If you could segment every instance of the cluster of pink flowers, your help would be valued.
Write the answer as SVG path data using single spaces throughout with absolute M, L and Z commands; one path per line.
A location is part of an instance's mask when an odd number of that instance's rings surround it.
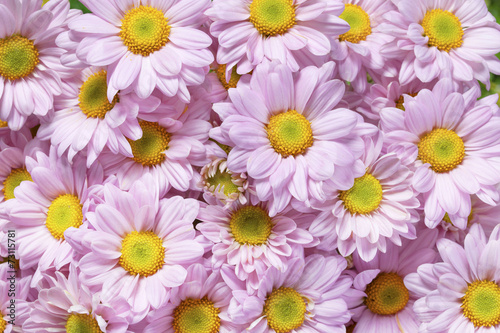
M 500 113 L 497 94 L 482 98 L 479 82 L 490 88 L 490 74 L 500 74 L 500 27 L 481 0 L 81 0 L 91 13 L 70 8 L 68 0 L 1 0 L 0 13 L 0 332 L 171 333 L 418 333 L 500 333 Z

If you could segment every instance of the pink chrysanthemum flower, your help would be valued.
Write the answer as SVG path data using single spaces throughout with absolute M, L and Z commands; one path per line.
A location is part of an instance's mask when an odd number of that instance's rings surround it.
M 138 112 L 151 112 L 161 103 L 159 98 L 151 96 L 147 99 L 140 99 L 133 93 L 125 94 L 117 93 L 110 104 L 107 98 L 107 71 L 101 68 L 90 67 L 83 70 L 76 77 L 64 81 L 65 88 L 63 94 L 56 99 L 55 107 L 56 111 L 53 118 L 43 123 L 36 134 L 42 140 L 50 140 L 52 144 L 57 147 L 60 156 L 67 150 L 70 162 L 79 151 L 86 152 L 88 168 L 95 161 L 106 145 L 112 153 L 133 157 L 132 150 L 127 139 L 138 140 L 143 135 L 137 119 Z
M 195 264 L 188 267 L 186 281 L 182 285 L 171 290 L 170 301 L 163 307 L 153 312 L 148 315 L 148 321 L 151 323 L 144 329 L 143 333 L 153 333 L 162 332 L 166 333 L 189 332 L 216 332 L 225 333 L 240 332 L 244 329 L 231 321 L 227 313 L 231 297 L 231 290 L 226 284 L 219 273 L 207 268 L 200 264 Z
M 469 96 L 453 91 L 451 80 L 444 79 L 431 91 L 424 89 L 415 97 L 405 96 L 405 111 L 391 109 L 398 112 L 396 117 L 392 117 L 386 124 L 387 133 L 385 143 L 389 152 L 394 152 L 415 170 L 412 184 L 415 190 L 424 194 L 425 224 L 432 229 L 441 221 L 446 213 L 453 215 L 457 214 L 466 220 L 471 210 L 470 194 L 475 194 L 486 203 L 493 205 L 500 197 L 494 186 L 500 181 L 500 169 L 496 162 L 500 152 L 500 117 L 492 116 L 497 112 L 496 97 L 476 101 Z M 465 223 L 455 225 L 465 229 Z
M 190 188 L 196 188 L 197 179 L 194 178 L 195 172 L 192 166 L 204 166 L 208 161 L 206 154 L 206 149 L 204 145 L 208 139 L 208 133 L 211 127 L 207 121 L 200 119 L 191 119 L 191 114 L 186 112 L 182 117 L 176 116 L 172 118 L 163 117 L 159 118 L 155 115 L 142 114 L 138 124 L 142 130 L 142 137 L 136 141 L 128 140 L 132 149 L 133 157 L 131 158 L 121 155 L 116 155 L 109 152 L 103 152 L 99 159 L 105 169 L 105 176 L 116 175 L 122 189 L 128 190 L 136 180 L 140 179 L 145 174 L 150 173 L 155 178 L 160 190 L 160 196 L 164 196 L 171 188 L 181 191 L 186 191 Z
M 87 212 L 86 217 L 94 230 L 73 229 L 67 238 L 83 257 L 78 264 L 82 272 L 79 277 L 93 291 L 102 291 L 102 299 L 108 300 L 118 296 L 123 296 L 131 306 L 133 317 L 132 323 L 136 323 L 145 317 L 150 309 L 157 309 L 168 301 L 171 287 L 180 286 L 185 280 L 188 266 L 200 260 L 204 252 L 202 247 L 195 239 L 194 219 L 198 213 L 199 203 L 192 199 L 184 199 L 178 196 L 159 201 L 157 186 L 153 177 L 148 175 L 133 184 L 128 193 L 109 183 L 103 186 L 103 203 L 97 205 L 94 212 Z
M 396 74 L 396 68 L 388 62 L 381 56 L 379 51 L 381 46 L 393 38 L 380 31 L 380 25 L 384 22 L 383 15 L 389 11 L 395 9 L 391 1 L 381 0 L 342 0 L 345 6 L 345 8 L 340 17 L 349 23 L 350 27 L 349 31 L 339 35 L 332 43 L 332 48 L 331 57 L 335 60 L 338 65 L 339 76 L 344 80 L 349 81 L 356 91 L 363 93 L 368 86 L 367 75 L 367 70 L 380 72 L 392 76 Z
M 5 333 L 18 332 L 22 332 L 21 327 L 25 321 L 29 318 L 30 307 L 30 303 L 27 301 L 29 297 L 31 276 L 26 276 L 20 279 L 19 275 L 13 274 L 17 268 L 6 263 L 1 265 L 0 266 L 0 329 Z
M 69 11 L 69 2 L 62 0 L 52 0 L 42 8 L 42 0 L 25 1 L 17 0 L 4 0 L 0 9 L 0 21 L 2 25 L 0 32 L 0 119 L 7 122 L 9 127 L 14 130 L 20 129 L 26 121 L 27 117 L 33 114 L 41 117 L 46 115 L 53 107 L 53 97 L 61 93 L 61 74 L 62 67 L 58 58 L 64 51 L 55 45 L 55 39 L 60 32 Z
M 429 82 L 436 78 L 450 77 L 458 81 L 469 81 L 477 79 L 489 86 L 490 72 L 500 75 L 500 60 L 494 55 L 500 51 L 500 28 L 495 19 L 489 12 L 483 0 L 402 0 L 397 3 L 398 10 L 387 13 L 387 24 L 382 31 L 395 37 L 393 41 L 382 47 L 382 55 L 390 57 L 404 59 L 399 75 L 399 81 L 403 84 L 407 84 L 417 78 L 424 82 Z
M 108 100 L 112 101 L 118 91 L 133 89 L 140 98 L 147 98 L 156 87 L 168 96 L 178 96 L 187 103 L 191 99 L 187 86 L 202 84 L 214 55 L 206 48 L 211 44 L 211 38 L 197 28 L 202 24 L 203 11 L 211 5 L 209 0 L 185 0 L 173 2 L 167 2 L 159 0 L 138 1 L 132 0 L 114 0 L 110 1 L 82 0 L 83 4 L 92 11 L 92 14 L 85 14 L 69 22 L 70 37 L 64 40 L 78 39 L 80 42 L 75 52 L 78 58 L 92 66 L 108 66 Z M 68 46 L 72 47 L 74 43 L 68 42 Z M 63 42 L 62 47 L 67 45 Z
M 500 233 L 500 226 L 495 227 L 488 240 L 479 224 L 474 224 L 465 239 L 465 243 L 463 247 L 447 239 L 438 239 L 437 246 L 443 262 L 421 265 L 416 273 L 408 275 L 405 279 L 405 286 L 418 297 L 413 307 L 417 317 L 422 321 L 420 332 L 438 333 L 475 332 L 500 332 L 500 277 L 499 273 Z
M 261 200 L 269 200 L 271 216 L 284 209 L 293 197 L 299 201 L 308 202 L 311 197 L 321 200 L 325 200 L 321 187 L 324 180 L 337 178 L 343 186 L 353 186 L 355 165 L 361 166 L 359 159 L 363 151 L 364 146 L 361 134 L 378 131 L 375 127 L 364 123 L 360 115 L 343 108 L 334 109 L 344 95 L 345 84 L 338 80 L 331 80 L 330 76 L 334 69 L 334 65 L 331 61 L 319 68 L 310 66 L 294 74 L 284 65 L 275 62 L 261 65 L 253 72 L 249 87 L 241 86 L 228 90 L 231 102 L 214 104 L 214 111 L 218 113 L 223 121 L 220 127 L 213 129 L 210 133 L 211 137 L 223 144 L 233 147 L 229 153 L 227 163 L 230 170 L 234 172 L 246 172 L 250 177 L 255 179 L 256 191 Z
M 411 186 L 411 182 L 413 174 L 394 154 L 387 154 L 379 156 L 382 144 L 382 139 L 368 142 L 363 159 L 365 169 L 357 176 L 352 187 L 346 190 L 340 191 L 330 188 L 326 183 L 325 192 L 330 199 L 324 202 L 313 202 L 313 207 L 323 210 L 313 222 L 309 230 L 315 237 L 319 237 L 321 241 L 319 249 L 332 250 L 337 248 L 341 255 L 348 256 L 355 250 L 363 260 L 368 261 L 372 260 L 378 251 L 386 252 L 386 245 L 388 241 L 401 246 L 401 237 L 412 239 L 416 237 L 416 233 L 414 224 L 420 220 L 420 216 L 416 210 L 420 204 Z
M 225 209 L 222 205 L 214 206 L 209 205 L 201 209 L 198 219 L 203 221 L 196 226 L 198 230 L 213 243 L 212 252 L 212 263 L 215 268 L 219 268 L 224 262 L 236 267 L 235 272 L 239 279 L 246 280 L 250 288 L 256 288 L 259 280 L 259 274 L 263 273 L 268 267 L 273 266 L 281 270 L 287 267 L 288 256 L 292 255 L 294 247 L 314 246 L 313 238 L 307 229 L 313 217 L 311 214 L 303 214 L 288 208 L 274 217 L 270 217 L 268 205 L 264 202 L 258 202 L 257 197 L 251 196 L 248 204 L 244 205 L 235 202 L 229 209 Z
M 124 333 L 130 332 L 128 328 L 128 319 L 130 312 L 130 306 L 124 299 L 119 297 L 108 301 L 102 301 L 100 294 L 91 292 L 81 281 L 78 277 L 77 268 L 72 264 L 69 271 L 69 276 L 65 277 L 61 272 L 56 271 L 54 277 L 50 276 L 45 277 L 49 287 L 40 291 L 37 300 L 33 303 L 29 318 L 23 325 L 23 332 L 30 333 L 71 332 L 99 333 L 103 332 Z
M 16 243 L 19 256 L 21 269 L 37 268 L 37 279 L 34 279 L 33 284 L 37 283 L 41 277 L 41 273 L 52 267 L 59 269 L 72 261 L 73 249 L 65 239 L 67 228 L 73 228 L 86 227 L 87 223 L 83 217 L 89 206 L 89 198 L 92 192 L 92 185 L 99 184 L 103 182 L 103 170 L 98 164 L 87 170 L 81 160 L 72 167 L 67 160 L 56 157 L 55 149 L 52 148 L 48 156 L 41 152 L 36 152 L 36 161 L 27 157 L 27 169 L 33 181 L 23 181 L 14 191 L 15 197 L 4 204 L 6 212 L 16 232 Z
M 349 25 L 338 17 L 342 12 L 343 6 L 340 2 L 319 0 L 221 0 L 213 2 L 212 7 L 205 12 L 214 21 L 210 28 L 211 34 L 218 39 L 217 63 L 226 65 L 230 72 L 235 65 L 238 74 L 244 74 L 249 72 L 262 62 L 276 59 L 285 64 L 293 71 L 297 71 L 302 67 L 314 64 L 312 58 L 325 55 L 332 49 L 328 38 L 349 31 Z
M 231 302 L 229 308 L 229 316 L 233 321 L 246 324 L 246 331 L 254 333 L 271 333 L 280 332 L 303 333 L 339 333 L 347 331 L 344 325 L 349 321 L 350 316 L 344 296 L 350 290 L 352 283 L 352 277 L 342 274 L 346 267 L 346 260 L 339 256 L 324 257 L 320 255 L 310 255 L 304 259 L 300 258 L 292 259 L 288 268 L 281 271 L 272 266 L 262 276 L 255 294 L 249 295 L 245 289 L 244 284 L 235 277 L 231 269 L 227 266 L 223 267 L 223 276 L 226 282 L 233 289 Z
M 355 269 L 359 272 L 354 279 L 353 287 L 361 292 L 356 307 L 350 309 L 353 314 L 353 319 L 356 324 L 352 333 L 383 333 L 417 332 L 420 323 L 413 311 L 413 305 L 417 298 L 417 294 L 408 290 L 405 278 L 408 274 L 416 272 L 419 265 L 435 262 L 438 256 L 434 248 L 437 237 L 437 231 L 427 229 L 419 235 L 418 240 L 404 242 L 404 246 L 400 247 L 391 246 L 387 253 L 379 253 L 371 262 L 365 262 L 355 253 L 353 257 Z

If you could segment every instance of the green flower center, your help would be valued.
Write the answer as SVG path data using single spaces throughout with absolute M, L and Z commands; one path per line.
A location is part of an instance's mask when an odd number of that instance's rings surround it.
M 432 170 L 438 173 L 444 173 L 452 170 L 461 163 L 465 155 L 465 147 L 463 141 L 454 131 L 442 128 L 438 128 L 423 136 L 418 144 L 418 158 L 424 163 L 429 163 Z
M 170 141 L 171 134 L 167 132 L 165 128 L 161 127 L 158 123 L 149 122 L 141 120 L 140 119 L 139 124 L 143 132 L 143 136 L 139 140 L 134 141 L 127 139 L 130 143 L 133 155 L 134 155 L 133 160 L 146 166 L 151 166 L 161 164 L 165 159 L 164 151 L 168 149 L 168 145 Z
M 68 318 L 65 326 L 67 333 L 100 333 L 102 332 L 98 324 L 97 320 L 90 315 L 86 314 L 71 314 Z
M 309 121 L 305 117 L 294 110 L 287 110 L 289 111 L 272 116 L 267 127 L 267 132 L 270 143 L 276 152 L 280 154 L 284 157 L 293 156 L 304 153 L 306 149 L 312 146 L 313 142 L 313 135 L 311 125 Z
M 108 111 L 112 109 L 119 100 L 117 95 L 114 96 L 112 103 L 109 103 L 107 96 L 107 73 L 105 70 L 101 70 L 88 78 L 81 86 L 79 96 L 79 106 L 83 113 L 88 117 L 99 118 L 103 119 Z
M 59 196 L 53 200 L 48 210 L 46 222 L 46 226 L 54 238 L 59 239 L 64 239 L 64 232 L 70 227 L 79 228 L 83 223 L 82 206 L 78 197 L 71 194 L 65 194 Z
M 267 317 L 268 325 L 269 327 L 278 333 L 285 333 L 298 328 L 303 324 L 305 318 L 306 308 L 306 303 L 303 297 L 294 289 L 286 287 L 281 287 L 277 289 L 274 289 L 265 301 L 263 314 Z
M 428 10 L 421 24 L 424 29 L 424 36 L 429 36 L 428 47 L 436 46 L 440 50 L 448 52 L 453 48 L 457 48 L 461 46 L 463 42 L 463 36 L 464 34 L 460 20 L 451 12 L 439 9 L 434 9 L 429 11 Z
M 371 283 L 367 285 L 365 292 L 367 296 L 365 300 L 365 303 L 369 310 L 376 314 L 383 315 L 393 315 L 404 309 L 409 299 L 409 290 L 405 287 L 403 279 L 397 273 L 379 273 L 375 279 Z
M 249 20 L 255 27 L 261 35 L 268 37 L 286 33 L 289 29 L 295 25 L 295 8 L 293 5 L 291 0 L 252 0 L 250 7 L 250 16 Z
M 139 54 L 145 57 L 152 53 L 161 49 L 169 41 L 170 27 L 167 19 L 161 10 L 147 6 L 140 5 L 127 11 L 122 20 L 120 36 L 128 50 L 135 54 Z
M 218 333 L 220 328 L 220 319 L 219 317 L 220 309 L 215 307 L 213 302 L 208 300 L 206 296 L 201 299 L 191 299 L 189 298 L 181 302 L 174 310 L 174 318 L 172 326 L 173 326 L 175 333 Z
M 469 319 L 473 323 L 475 327 L 489 327 L 494 326 L 500 323 L 500 288 L 494 281 L 477 280 L 470 284 L 469 285 L 465 294 L 462 300 L 463 315 Z
M 13 81 L 30 75 L 34 70 L 39 62 L 39 53 L 32 40 L 30 40 L 25 37 L 16 34 L 5 38 L 0 39 L 0 76 Z
M 363 176 L 355 179 L 353 187 L 346 191 L 339 191 L 339 197 L 344 203 L 344 207 L 352 214 L 367 214 L 378 208 L 383 196 L 383 192 L 381 184 L 375 177 L 366 172 Z
M 237 242 L 243 245 L 245 244 L 254 245 L 261 245 L 265 243 L 270 235 L 273 226 L 272 221 L 267 212 L 261 208 L 256 206 L 243 206 L 232 214 L 229 225 L 234 238 Z
M 239 193 L 238 186 L 235 184 L 233 182 L 232 174 L 226 171 L 222 173 L 218 168 L 216 172 L 213 176 L 207 177 L 206 181 L 212 186 L 216 188 L 220 185 L 220 190 L 223 187 L 224 194 L 227 196 L 234 193 Z
M 359 5 L 349 4 L 345 4 L 345 9 L 339 17 L 345 21 L 350 25 L 350 30 L 347 32 L 339 36 L 339 41 L 348 41 L 352 43 L 358 43 L 361 41 L 366 40 L 367 36 L 371 34 L 371 24 L 369 16 Z
M 15 198 L 14 194 L 14 190 L 20 185 L 22 181 L 32 181 L 31 175 L 29 173 L 25 168 L 18 168 L 16 169 L 12 169 L 10 174 L 6 178 L 3 183 L 3 188 L 2 190 L 4 194 L 5 200 L 7 200 Z
M 165 251 L 162 240 L 156 234 L 151 231 L 133 231 L 125 236 L 122 242 L 121 255 L 119 259 L 119 264 L 132 275 L 138 274 L 146 277 L 155 274 L 164 265 Z

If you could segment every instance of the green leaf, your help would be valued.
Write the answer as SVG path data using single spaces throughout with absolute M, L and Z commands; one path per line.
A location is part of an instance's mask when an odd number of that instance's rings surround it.
M 69 0 L 70 4 L 70 8 L 77 9 L 79 9 L 83 11 L 83 13 L 90 13 L 91 11 L 86 8 L 80 1 L 76 0 Z

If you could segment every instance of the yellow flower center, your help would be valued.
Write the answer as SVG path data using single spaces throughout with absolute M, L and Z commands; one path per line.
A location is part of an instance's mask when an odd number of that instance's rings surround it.
M 16 34 L 14 35 L 0 39 L 0 76 L 10 80 L 16 80 L 30 75 L 34 70 L 39 62 L 39 54 L 37 49 L 32 40 L 30 40 L 25 37 Z
M 230 88 L 236 88 L 238 82 L 241 76 L 241 75 L 237 74 L 235 65 L 232 69 L 231 74 L 229 82 L 226 81 L 225 70 L 226 72 L 226 64 L 221 64 L 223 65 L 219 65 L 215 71 L 218 78 L 221 83 L 226 90 Z
M 140 5 L 127 11 L 122 20 L 120 36 L 128 50 L 135 54 L 139 54 L 145 57 L 152 53 L 161 49 L 169 41 L 170 27 L 167 19 L 162 11 L 152 7 Z
M 448 214 L 449 213 L 445 213 L 444 218 L 443 216 L 443 221 L 452 225 L 453 225 L 453 224 Z M 468 227 L 469 225 L 469 224 L 473 217 L 473 212 L 471 208 L 471 211 L 468 217 Z
M 78 197 L 71 194 L 65 194 L 59 196 L 53 200 L 48 210 L 46 222 L 46 226 L 54 238 L 59 239 L 64 239 L 64 231 L 70 227 L 79 228 L 83 223 L 82 206 Z
M 273 226 L 272 221 L 267 212 L 261 208 L 256 206 L 243 206 L 232 214 L 229 225 L 234 238 L 237 242 L 243 245 L 245 244 L 254 245 L 261 245 L 265 243 L 270 235 Z
M 212 186 L 216 188 L 220 185 L 220 188 L 224 187 L 224 194 L 227 196 L 234 193 L 239 193 L 240 191 L 238 189 L 238 185 L 234 184 L 232 180 L 233 180 L 232 174 L 226 171 L 222 172 L 218 169 L 217 169 L 216 173 L 212 176 L 211 177 L 207 177 L 206 181 Z
M 102 332 L 100 328 L 96 319 L 88 314 L 78 314 L 72 313 L 68 318 L 65 326 L 67 333 L 100 333 Z
M 2 318 L 3 316 L 0 316 L 0 332 L 4 332 L 6 328 L 7 324 L 7 322 Z M 0 314 L 1 315 L 1 312 Z
M 381 184 L 375 177 L 366 172 L 363 176 L 355 179 L 353 187 L 345 191 L 339 191 L 339 199 L 343 201 L 345 208 L 352 214 L 367 214 L 378 208 L 381 201 L 383 192 Z
M 31 175 L 29 173 L 25 168 L 19 168 L 15 169 L 12 169 L 10 174 L 6 178 L 3 183 L 3 188 L 2 190 L 6 201 L 7 200 L 15 198 L 14 194 L 14 190 L 20 185 L 22 181 L 32 181 Z
M 483 280 L 484 281 L 477 280 L 470 284 L 469 284 L 465 295 L 462 300 L 463 315 L 469 319 L 473 323 L 475 327 L 489 327 L 494 326 L 500 323 L 500 287 L 495 282 Z
M 463 42 L 463 36 L 464 34 L 460 20 L 451 12 L 440 9 L 428 10 L 421 24 L 424 29 L 424 36 L 429 37 L 428 45 L 429 47 L 436 46 L 439 50 L 448 52 L 453 48 L 457 48 L 461 46 Z
M 367 285 L 365 292 L 367 296 L 365 300 L 365 303 L 369 310 L 376 314 L 383 315 L 393 315 L 404 309 L 409 299 L 409 291 L 405 286 L 402 278 L 397 273 L 379 273 L 375 279 L 371 283 Z
M 309 121 L 305 117 L 294 110 L 289 110 L 273 116 L 272 116 L 267 127 L 267 132 L 270 143 L 276 152 L 280 154 L 284 157 L 293 156 L 304 153 L 306 149 L 312 146 L 313 142 L 313 135 L 311 125 Z
M 268 37 L 286 33 L 289 29 L 295 25 L 295 7 L 293 4 L 292 0 L 252 0 L 250 7 L 250 16 L 249 20 L 255 27 L 261 35 Z
M 112 109 L 119 100 L 117 95 L 114 96 L 112 103 L 109 103 L 107 96 L 107 73 L 104 69 L 91 76 L 82 84 L 78 98 L 79 102 L 79 106 L 83 113 L 88 117 L 99 118 L 103 119 L 108 111 Z
M 151 166 L 161 164 L 165 159 L 164 151 L 168 149 L 168 145 L 170 141 L 171 134 L 167 132 L 165 128 L 161 127 L 158 123 L 149 122 L 141 120 L 139 124 L 143 132 L 143 136 L 139 140 L 134 141 L 127 139 L 131 145 L 133 156 L 134 154 L 133 160 L 146 166 Z
M 404 95 L 400 95 L 400 97 L 395 101 L 396 105 L 396 109 L 397 108 L 401 110 L 405 111 L 404 104 L 403 106 L 404 100 Z M 407 93 L 407 95 L 409 95 L 413 97 L 417 96 L 418 93 Z
M 213 302 L 207 299 L 207 297 L 203 297 L 202 299 L 193 299 L 189 298 L 181 302 L 174 310 L 173 328 L 175 333 L 218 333 L 220 328 L 220 319 L 219 317 L 220 309 L 215 307 Z
M 371 28 L 371 24 L 369 16 L 359 5 L 349 4 L 345 4 L 345 9 L 339 17 L 347 22 L 350 26 L 350 30 L 347 32 L 339 36 L 339 41 L 348 41 L 352 43 L 358 43 L 361 41 L 366 40 L 367 36 L 372 33 Z
M 4 128 L 9 126 L 8 125 L 7 121 L 4 121 L 0 120 L 0 128 Z
M 268 325 L 273 330 L 278 333 L 286 333 L 298 328 L 303 324 L 305 318 L 306 308 L 306 303 L 304 299 L 297 291 L 292 288 L 285 287 L 281 287 L 277 289 L 274 289 L 270 295 L 267 298 L 264 305 L 263 315 L 267 317 Z
M 155 274 L 164 265 L 165 249 L 163 246 L 163 241 L 156 234 L 151 231 L 133 231 L 125 236 L 122 242 L 121 255 L 119 260 L 119 264 L 132 275 L 138 274 L 146 277 Z
M 438 128 L 423 136 L 418 144 L 418 158 L 424 163 L 429 163 L 432 170 L 438 173 L 444 173 L 452 170 L 461 163 L 465 155 L 465 147 L 463 141 L 454 131 L 442 128 Z

